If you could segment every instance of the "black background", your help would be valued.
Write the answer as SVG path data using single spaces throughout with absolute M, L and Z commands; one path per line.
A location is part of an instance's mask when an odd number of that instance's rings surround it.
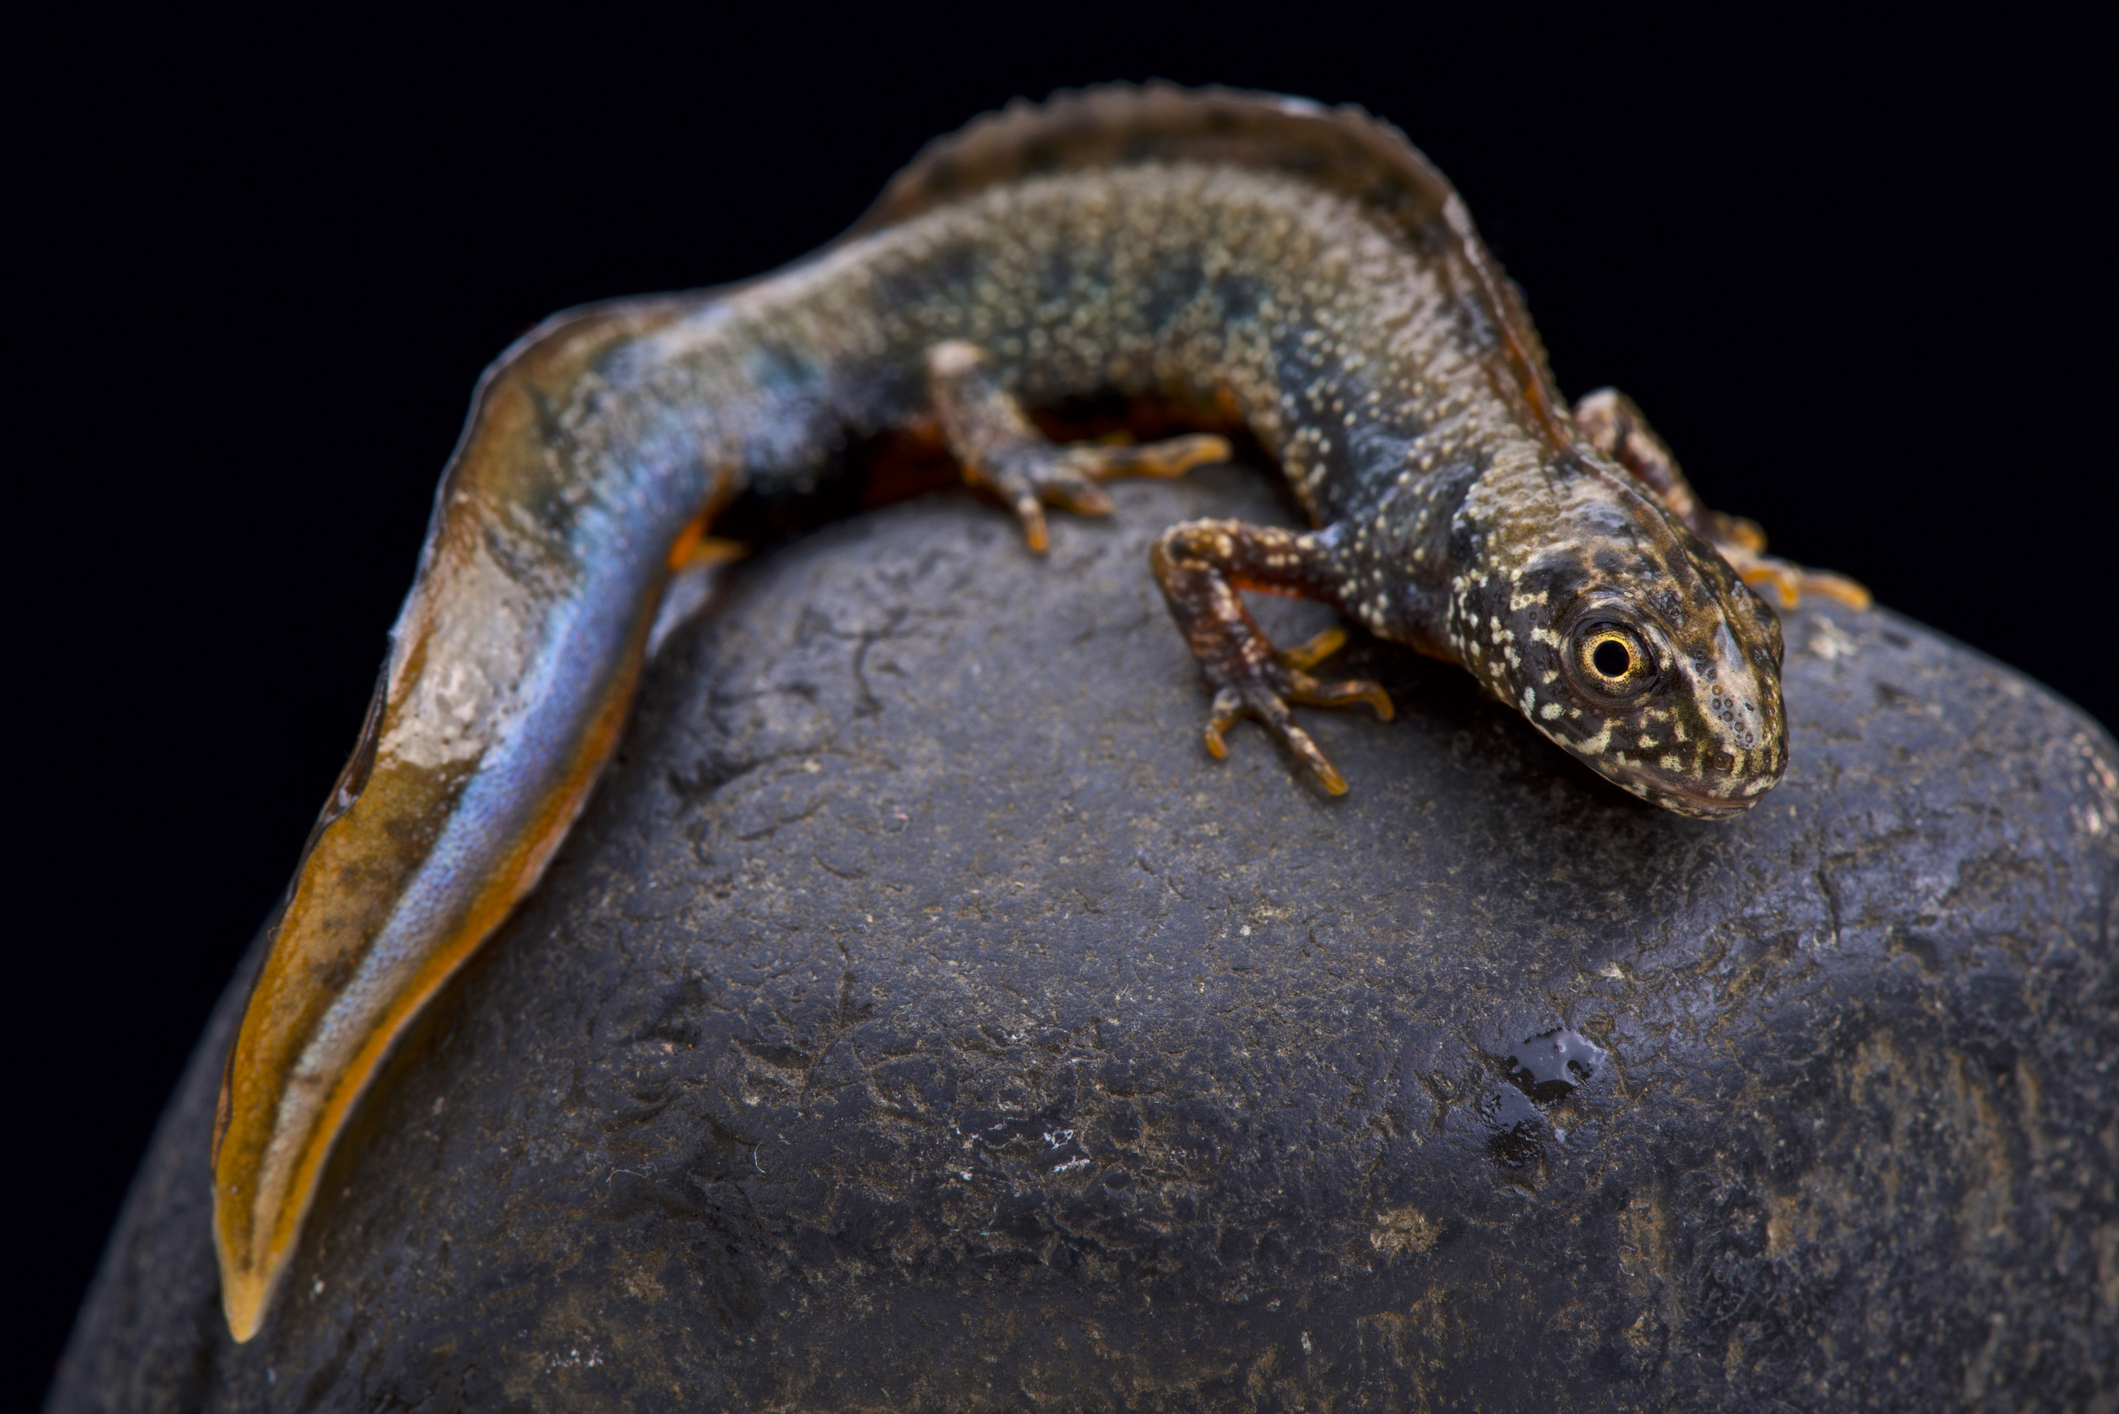
M 1407 6 L 1134 12 L 1097 17 L 1071 6 L 838 16 L 784 5 L 675 21 L 509 12 L 394 27 L 78 18 L 67 33 L 17 38 L 13 94 L 10 624 L 14 643 L 9 1066 L 9 1327 L 25 1405 L 44 1382 L 151 1126 L 209 1008 L 278 889 L 356 731 L 444 462 L 481 366 L 545 313 L 593 298 L 730 281 L 784 263 L 837 234 L 924 140 L 1012 97 L 1110 77 L 1219 82 L 1359 103 L 1396 121 L 1452 176 L 1529 301 L 1569 395 L 1613 382 L 1640 400 L 1713 505 L 1761 520 L 1782 553 L 1864 579 L 1885 602 L 2043 679 L 2111 723 L 2113 680 L 2110 133 L 2104 38 L 2017 16 L 1973 31 L 1930 18 L 1683 20 L 1602 9 L 1585 21 Z

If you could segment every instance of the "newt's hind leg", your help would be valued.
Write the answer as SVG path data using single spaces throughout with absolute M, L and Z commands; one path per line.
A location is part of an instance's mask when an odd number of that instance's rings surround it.
M 1175 476 L 1197 465 L 1226 460 L 1231 452 L 1227 440 L 1213 435 L 1192 435 L 1138 446 L 1056 445 L 1045 438 L 1028 420 L 1017 401 L 1002 388 L 989 356 L 972 343 L 953 339 L 928 350 L 926 362 L 932 396 L 951 452 L 961 462 L 967 482 L 992 488 L 1014 511 L 1030 549 L 1041 554 L 1049 545 L 1043 507 L 1049 503 L 1085 515 L 1108 515 L 1113 501 L 1097 482 L 1121 475 Z
M 1585 396 L 1575 407 L 1574 420 L 1579 431 L 1592 446 L 1621 465 L 1652 490 L 1677 517 L 1722 555 L 1748 585 L 1772 587 L 1783 607 L 1794 607 L 1806 591 L 1860 609 L 1873 602 L 1867 589 L 1855 581 L 1829 572 L 1812 570 L 1763 554 L 1766 538 L 1756 522 L 1706 509 L 1684 476 L 1669 448 L 1648 424 L 1639 407 L 1623 394 L 1608 387 Z
M 1224 732 L 1239 716 L 1254 716 L 1300 760 L 1330 794 L 1344 794 L 1348 784 L 1307 733 L 1292 723 L 1288 704 L 1336 707 L 1367 703 L 1383 721 L 1394 716 L 1390 698 L 1381 686 L 1368 680 L 1320 681 L 1305 672 L 1344 643 L 1344 632 L 1334 627 L 1292 651 L 1277 652 L 1244 606 L 1239 590 L 1249 588 L 1336 603 L 1326 562 L 1312 537 L 1287 530 L 1224 520 L 1184 522 L 1163 533 L 1151 551 L 1151 564 L 1172 612 L 1216 693 L 1203 741 L 1217 759 L 1227 754 Z

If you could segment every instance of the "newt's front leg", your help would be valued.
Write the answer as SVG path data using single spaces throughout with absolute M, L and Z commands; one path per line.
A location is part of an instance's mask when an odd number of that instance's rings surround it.
M 1177 476 L 1197 465 L 1227 460 L 1231 449 L 1225 438 L 1194 434 L 1134 447 L 1079 443 L 1063 446 L 1050 442 L 1028 420 L 1017 401 L 1002 388 L 991 359 L 973 343 L 953 339 L 935 346 L 926 356 L 930 390 L 949 448 L 961 464 L 967 481 L 991 488 L 1015 513 L 1030 549 L 1041 554 L 1049 547 L 1043 506 L 1056 505 L 1083 515 L 1107 515 L 1115 507 L 1098 482 L 1122 475 Z
M 1335 603 L 1327 562 L 1312 535 L 1235 521 L 1213 520 L 1178 524 L 1161 536 L 1151 551 L 1151 564 L 1173 614 L 1216 693 L 1204 737 L 1208 751 L 1219 759 L 1228 752 L 1223 734 L 1240 715 L 1254 717 L 1304 763 L 1328 793 L 1344 794 L 1347 783 L 1306 732 L 1292 723 L 1288 704 L 1340 707 L 1366 702 L 1385 721 L 1394 716 L 1390 697 L 1380 685 L 1364 679 L 1322 682 L 1305 672 L 1344 643 L 1344 632 L 1334 627 L 1292 651 L 1276 651 L 1245 607 L 1240 591 L 1247 588 Z
M 1288 703 L 1338 707 L 1366 701 L 1387 721 L 1394 712 L 1383 688 L 1365 680 L 1323 683 L 1304 671 L 1340 647 L 1346 635 L 1335 628 L 1288 652 L 1276 651 L 1242 604 L 1239 590 L 1249 588 L 1336 603 L 1324 559 L 1305 535 L 1230 521 L 1179 524 L 1160 538 L 1152 553 L 1153 568 L 1179 625 L 1218 693 L 1203 738 L 1213 756 L 1226 756 L 1225 730 L 1240 716 L 1254 716 L 1285 744 L 1333 795 L 1346 792 L 1346 781 L 1289 715 Z M 1042 553 L 1049 545 L 1043 509 L 1048 503 L 1088 515 L 1109 514 L 1114 504 L 1098 482 L 1120 475 L 1175 476 L 1199 464 L 1228 459 L 1230 445 L 1218 435 L 1185 436 L 1138 446 L 1056 445 L 1040 434 L 1001 385 L 991 359 L 975 345 L 954 339 L 932 348 L 926 358 L 931 394 L 947 442 L 969 481 L 993 489 L 1014 510 L 1030 549 Z

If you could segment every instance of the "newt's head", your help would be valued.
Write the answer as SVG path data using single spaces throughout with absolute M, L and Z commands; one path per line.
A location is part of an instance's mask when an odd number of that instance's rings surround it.
M 1489 688 L 1518 707 L 1538 730 L 1620 787 L 1679 814 L 1720 819 L 1744 812 L 1781 780 L 1788 760 L 1780 683 L 1783 644 L 1779 620 L 1718 553 L 1621 472 L 1539 477 L 1536 515 L 1479 516 L 1479 548 L 1451 588 L 1451 646 Z

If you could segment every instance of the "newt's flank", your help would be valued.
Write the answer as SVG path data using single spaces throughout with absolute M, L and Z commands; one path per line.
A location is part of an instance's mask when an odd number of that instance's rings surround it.
M 1791 604 L 1806 589 L 1865 604 L 1858 585 L 1766 558 L 1757 527 L 1704 508 L 1635 406 L 1609 390 L 1566 405 L 1522 306 L 1448 183 L 1393 128 L 1361 112 L 1259 94 L 1107 87 L 1008 108 L 930 146 L 844 238 L 778 275 L 720 291 L 615 302 L 554 317 L 487 372 L 450 465 L 365 730 L 300 859 L 227 1066 L 216 1129 L 215 1223 L 226 1316 L 238 1340 L 255 1334 L 295 1248 L 335 1137 L 403 1028 L 536 882 L 614 749 L 666 594 L 721 550 L 714 521 L 740 495 L 813 496 L 846 471 L 849 451 L 883 436 L 934 442 L 1012 511 L 1032 552 L 1047 546 L 1046 506 L 1104 515 L 1109 476 L 1173 474 L 1229 455 L 1223 432 L 1244 430 L 1280 463 L 1311 524 L 1305 531 L 1210 520 L 1172 526 L 1153 547 L 1152 570 L 1213 691 L 1203 739 L 1217 757 L 1235 720 L 1257 719 L 1328 793 L 1348 787 L 1289 707 L 1392 706 L 1378 684 L 1312 675 L 1345 634 L 1278 649 L 1244 609 L 1242 590 L 1296 595 L 1332 605 L 1371 633 L 1461 665 L 1548 738 L 1621 789 L 1689 817 L 1738 816 L 1780 780 L 1787 765 L 1779 622 L 1752 584 Z M 1176 413 L 1189 435 L 1130 446 L 1049 442 L 1026 413 L 1092 394 Z

